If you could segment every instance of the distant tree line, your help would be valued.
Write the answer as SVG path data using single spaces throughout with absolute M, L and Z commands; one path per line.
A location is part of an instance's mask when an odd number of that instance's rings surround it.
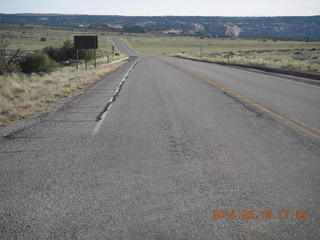
M 164 16 L 160 17 L 154 16 L 147 17 L 133 16 L 130 17 L 124 16 L 64 15 L 36 14 L 0 14 L 0 21 L 13 23 L 32 24 L 37 24 L 55 26 L 64 26 L 75 27 L 83 24 L 90 25 L 90 27 L 103 29 L 106 28 L 106 24 L 112 24 L 122 26 L 122 29 L 107 29 L 112 31 L 133 33 L 156 32 L 160 32 L 164 30 L 176 29 L 187 32 L 191 31 L 195 32 L 199 31 L 202 33 L 222 37 L 226 37 L 226 30 L 225 25 L 233 26 L 237 25 L 241 30 L 240 38 L 262 38 L 271 37 L 280 38 L 303 39 L 307 38 L 320 40 L 320 16 L 311 16 L 301 17 L 297 16 L 287 17 L 212 17 L 190 16 Z M 201 30 L 196 28 L 201 25 Z

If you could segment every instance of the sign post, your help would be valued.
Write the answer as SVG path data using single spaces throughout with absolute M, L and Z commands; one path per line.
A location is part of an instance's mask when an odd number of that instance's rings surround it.
M 88 55 L 88 51 L 89 50 L 85 49 L 85 66 L 87 71 L 87 67 Z
M 79 64 L 78 61 L 79 56 L 78 51 L 78 49 L 76 49 L 76 67 L 78 71 L 79 66 L 77 65 Z
M 74 45 L 76 52 L 76 68 L 78 69 L 79 54 L 78 51 L 80 49 L 85 49 L 85 64 L 87 70 L 88 53 L 88 49 L 93 49 L 94 51 L 94 65 L 96 68 L 96 49 L 98 49 L 98 37 L 96 36 L 74 36 Z
M 112 47 L 113 61 L 115 58 L 115 46 L 113 44 Z

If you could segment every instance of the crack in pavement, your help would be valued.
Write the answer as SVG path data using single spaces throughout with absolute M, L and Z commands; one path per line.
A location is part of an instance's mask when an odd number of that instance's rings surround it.
M 119 95 L 124 84 L 130 73 L 138 63 L 139 61 L 139 59 L 136 60 L 136 61 L 131 67 L 125 75 L 121 81 L 118 87 L 111 98 L 107 103 L 103 109 L 98 115 L 96 118 L 96 121 L 97 123 L 92 133 L 92 135 L 95 135 L 99 130 L 102 124 L 102 123 L 110 109 L 113 103 L 117 101 L 116 100 Z
M 109 110 L 111 106 L 116 100 L 119 95 L 121 90 L 123 86 L 125 81 L 123 80 L 122 80 L 115 93 L 110 100 L 106 105 L 102 111 L 103 112 L 100 112 L 96 118 L 96 121 L 98 121 L 102 120 L 102 117 L 105 112 L 109 111 Z

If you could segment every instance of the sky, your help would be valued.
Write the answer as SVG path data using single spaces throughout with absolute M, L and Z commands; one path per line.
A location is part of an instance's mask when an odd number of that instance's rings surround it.
M 150 16 L 162 16 L 166 15 L 189 16 L 303 16 L 320 15 L 320 0 L 79 0 L 75 1 L 67 0 L 0 0 L 0 13 L 52 13 L 75 14 L 104 15 Z

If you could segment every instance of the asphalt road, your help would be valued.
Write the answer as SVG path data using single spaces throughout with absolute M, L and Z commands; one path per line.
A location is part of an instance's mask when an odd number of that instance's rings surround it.
M 167 57 L 138 56 L 121 68 L 85 91 L 83 95 L 39 123 L 0 140 L 0 239 L 320 239 L 320 167 L 319 112 L 320 88 L 306 83 L 300 83 L 281 77 L 214 65 Z M 133 55 L 137 55 L 122 42 L 115 40 L 118 50 Z M 223 219 L 211 219 L 217 216 L 215 210 L 229 211 Z M 255 215 L 253 220 L 248 210 L 253 210 Z

